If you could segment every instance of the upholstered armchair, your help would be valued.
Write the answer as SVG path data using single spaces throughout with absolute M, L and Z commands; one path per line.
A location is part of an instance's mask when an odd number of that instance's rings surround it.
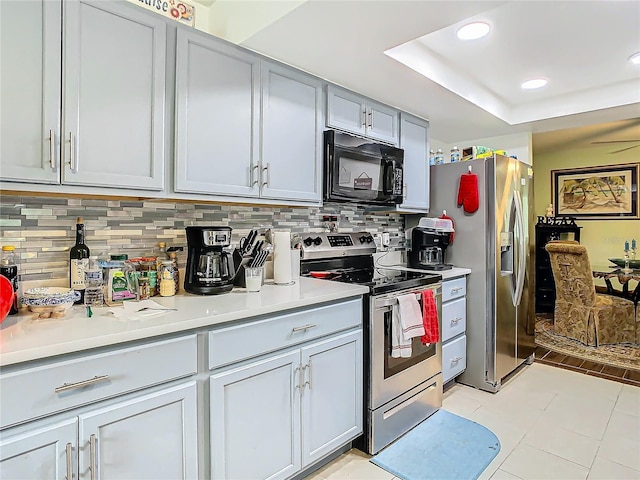
M 586 345 L 597 346 L 601 344 L 632 343 L 636 342 L 636 328 L 635 307 L 632 301 L 619 297 L 596 293 L 592 271 L 586 248 L 574 242 L 552 241 L 544 247 L 549 254 L 556 288 L 556 300 L 554 314 L 554 331 L 561 335 L 578 340 Z

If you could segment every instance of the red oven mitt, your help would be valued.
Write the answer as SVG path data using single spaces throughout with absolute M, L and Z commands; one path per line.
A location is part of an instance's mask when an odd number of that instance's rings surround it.
M 479 206 L 478 178 L 476 174 L 472 173 L 461 174 L 457 203 L 458 207 L 462 205 L 465 212 L 468 213 L 473 213 L 478 210 Z

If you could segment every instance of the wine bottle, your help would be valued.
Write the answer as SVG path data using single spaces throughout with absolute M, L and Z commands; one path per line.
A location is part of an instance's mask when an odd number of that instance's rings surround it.
M 75 244 L 70 250 L 70 287 L 80 293 L 80 297 L 74 304 L 80 304 L 84 303 L 85 284 L 85 271 L 88 265 L 90 253 L 89 249 L 85 244 L 85 228 L 82 217 L 78 217 L 76 227 L 76 239 Z

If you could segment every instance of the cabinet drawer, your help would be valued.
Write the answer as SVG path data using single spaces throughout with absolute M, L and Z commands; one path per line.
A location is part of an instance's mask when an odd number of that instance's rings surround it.
M 211 369 L 273 351 L 350 328 L 360 326 L 362 322 L 362 301 L 358 299 L 270 318 L 214 330 L 209 333 L 209 368 Z
M 466 296 L 466 277 L 462 277 L 455 279 L 444 281 L 442 287 L 442 301 L 445 302 L 449 300 Z
M 95 354 L 66 361 L 53 362 L 35 367 L 0 374 L 0 388 L 2 392 L 2 402 L 0 402 L 0 428 L 93 402 L 110 397 L 197 373 L 197 344 L 195 334 L 186 337 L 182 337 L 129 348 L 123 348 L 99 354 Z
M 442 362 L 443 382 L 446 382 L 458 375 L 466 369 L 466 335 L 465 335 L 442 346 Z
M 459 299 L 444 303 L 442 306 L 442 341 L 445 342 L 450 339 L 465 331 L 466 327 L 466 298 L 461 298 Z

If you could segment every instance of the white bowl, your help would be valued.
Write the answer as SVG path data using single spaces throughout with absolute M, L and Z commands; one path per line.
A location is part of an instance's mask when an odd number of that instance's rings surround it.
M 72 304 L 80 298 L 80 293 L 70 288 L 58 287 L 39 287 L 26 290 L 22 297 L 22 303 L 29 306 L 55 306 L 69 303 Z

